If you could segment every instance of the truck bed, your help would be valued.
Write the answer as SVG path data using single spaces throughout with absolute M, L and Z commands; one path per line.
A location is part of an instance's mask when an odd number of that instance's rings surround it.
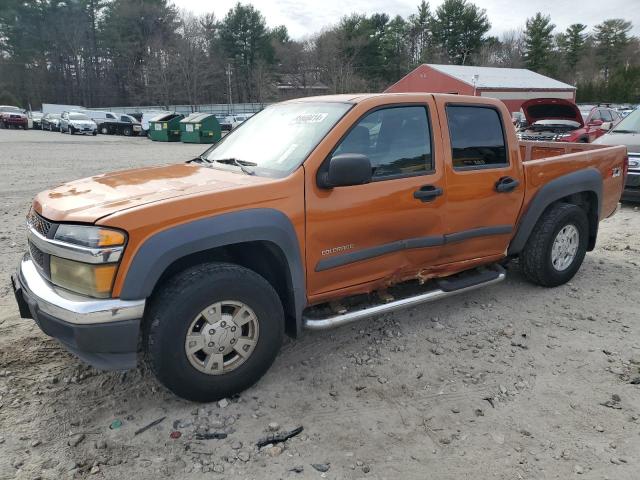
M 554 179 L 571 171 L 589 168 L 595 168 L 601 173 L 603 180 L 603 192 L 601 218 L 606 218 L 615 212 L 624 183 L 624 175 L 621 174 L 627 154 L 626 147 L 622 146 L 611 146 L 582 143 L 519 141 L 519 148 L 524 170 L 526 184 L 524 205 L 528 205 L 530 200 L 542 186 Z

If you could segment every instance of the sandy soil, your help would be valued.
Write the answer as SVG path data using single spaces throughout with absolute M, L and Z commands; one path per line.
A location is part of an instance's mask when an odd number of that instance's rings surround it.
M 275 364 L 261 382 L 237 398 L 202 406 L 178 399 L 159 386 L 147 372 L 102 373 L 85 366 L 37 328 L 32 321 L 20 319 L 7 280 L 25 249 L 23 220 L 32 196 L 42 189 L 71 179 L 116 169 L 190 159 L 204 147 L 153 143 L 143 139 L 115 137 L 75 137 L 45 132 L 0 131 L 0 271 L 3 279 L 0 286 L 0 478 L 173 478 L 494 479 L 637 479 L 640 462 L 640 387 L 631 383 L 640 376 L 640 352 L 638 288 L 640 281 L 640 211 L 628 204 L 614 217 L 603 223 L 597 249 L 588 255 L 580 272 L 570 284 L 551 290 L 526 284 L 514 263 L 505 282 L 458 297 L 324 333 L 308 333 L 296 342 L 287 342 Z M 254 443 L 271 431 L 286 430 L 303 425 L 304 432 L 283 444 L 257 449 Z M 226 440 L 195 440 L 195 432 L 225 432 Z M 136 430 L 164 416 L 163 422 L 135 436 Z M 169 437 L 176 430 L 181 438 Z

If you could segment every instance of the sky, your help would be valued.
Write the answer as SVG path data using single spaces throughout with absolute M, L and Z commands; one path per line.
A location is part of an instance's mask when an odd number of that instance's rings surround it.
M 474 0 L 475 5 L 485 9 L 492 25 L 490 34 L 498 36 L 505 31 L 524 27 L 526 19 L 539 11 L 545 14 L 549 14 L 558 31 L 563 30 L 572 23 L 584 23 L 590 28 L 608 18 L 623 18 L 634 23 L 633 34 L 640 35 L 640 0 Z M 352 13 L 386 13 L 391 16 L 400 15 L 404 17 L 416 12 L 419 0 L 246 0 L 241 0 L 243 4 L 251 3 L 264 14 L 269 27 L 283 25 L 287 26 L 290 36 L 296 39 L 301 39 L 337 23 L 342 16 Z M 234 6 L 237 0 L 172 0 L 178 8 L 189 10 L 197 14 L 214 12 L 219 19 L 223 18 L 228 10 Z M 433 11 L 443 0 L 433 0 L 429 2 Z

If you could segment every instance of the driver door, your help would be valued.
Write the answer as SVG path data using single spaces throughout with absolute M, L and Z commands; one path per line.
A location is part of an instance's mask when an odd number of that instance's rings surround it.
M 422 268 L 435 264 L 440 254 L 442 235 L 444 231 L 443 210 L 446 199 L 441 142 L 432 140 L 440 136 L 434 101 L 430 97 L 421 103 L 387 105 L 363 112 L 344 137 L 336 144 L 325 163 L 334 155 L 349 153 L 365 155 L 370 159 L 373 173 L 371 183 L 326 189 L 320 188 L 315 180 L 317 172 L 307 172 L 306 207 L 306 242 L 307 288 L 311 303 L 339 292 L 345 294 L 364 288 L 373 282 L 384 283 L 415 277 Z

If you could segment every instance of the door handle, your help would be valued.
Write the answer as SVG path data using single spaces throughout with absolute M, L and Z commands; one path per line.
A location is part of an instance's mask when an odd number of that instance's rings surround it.
M 497 192 L 504 193 L 510 192 L 519 186 L 520 182 L 518 180 L 511 177 L 502 177 L 497 181 L 495 185 L 495 189 Z
M 432 201 L 439 196 L 443 194 L 443 190 L 441 188 L 431 185 L 424 185 L 419 190 L 415 191 L 413 195 L 415 199 L 418 199 L 423 202 L 428 202 Z

